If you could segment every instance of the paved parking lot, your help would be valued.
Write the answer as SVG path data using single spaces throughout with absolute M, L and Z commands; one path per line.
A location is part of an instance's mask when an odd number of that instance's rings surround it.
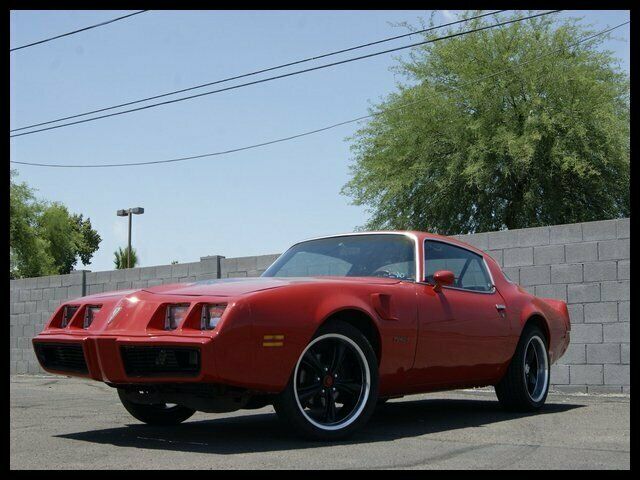
M 271 407 L 228 414 L 197 414 L 180 426 L 172 428 L 149 427 L 130 417 L 118 401 L 116 391 L 98 382 L 60 377 L 36 376 L 15 376 L 11 378 L 10 447 L 10 465 L 12 469 L 33 469 L 170 468 L 226 469 L 251 468 L 307 468 L 311 469 L 354 468 L 389 468 L 412 469 L 447 468 L 479 469 L 496 468 L 584 468 L 627 469 L 630 464 L 630 408 L 628 396 L 549 395 L 545 410 L 535 415 L 509 414 L 500 409 L 493 393 L 486 391 L 462 391 L 413 396 L 391 401 L 379 409 L 364 430 L 347 441 L 331 444 L 303 441 L 292 435 L 280 424 Z

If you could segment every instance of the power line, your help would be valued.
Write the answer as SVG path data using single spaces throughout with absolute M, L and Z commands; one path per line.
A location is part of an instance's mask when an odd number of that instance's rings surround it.
M 328 57 L 387 42 L 414 35 L 425 33 L 430 31 L 481 18 L 486 16 L 499 14 L 507 10 L 498 10 L 492 12 L 424 29 L 371 42 L 303 59 L 238 75 L 173 91 L 115 105 L 81 113 L 67 116 L 10 130 L 10 133 L 71 119 L 124 107 L 197 89 L 227 82 L 260 74 Z
M 136 12 L 119 17 L 106 21 L 93 25 L 76 30 L 52 37 L 10 49 L 10 53 L 11 52 L 30 47 L 58 39 L 102 26 L 140 14 L 149 11 L 147 10 L 142 10 Z
M 506 21 L 461 32 L 454 33 L 432 39 L 369 54 L 364 55 L 292 72 L 214 90 L 188 96 L 147 105 L 117 112 L 43 128 L 21 133 L 10 135 L 10 138 L 22 136 L 88 122 L 148 109 L 192 99 L 271 81 L 340 65 L 406 49 L 485 30 L 505 25 L 551 14 L 559 12 L 562 10 L 555 10 Z
M 11 163 L 33 166 L 44 167 L 67 168 L 100 168 L 136 166 L 172 163 L 223 155 L 257 148 L 287 141 L 311 135 L 377 116 L 385 112 L 374 112 L 374 113 L 344 121 L 313 130 L 290 136 L 242 147 L 221 151 L 197 155 L 181 157 L 171 159 L 128 163 L 106 164 L 86 164 L 82 165 L 72 164 L 53 164 L 26 162 L 16 161 L 10 160 Z M 630 21 L 626 21 L 613 27 L 608 28 L 592 35 L 585 37 L 570 45 L 555 50 L 527 61 L 510 66 L 504 69 L 484 76 L 469 82 L 464 82 L 463 86 L 470 85 L 481 82 L 517 68 L 533 63 L 545 58 L 564 51 L 568 48 L 571 48 L 605 34 L 630 23 Z M 417 100 L 412 102 L 408 102 L 386 111 L 392 111 L 402 109 L 406 107 L 424 102 L 426 100 Z

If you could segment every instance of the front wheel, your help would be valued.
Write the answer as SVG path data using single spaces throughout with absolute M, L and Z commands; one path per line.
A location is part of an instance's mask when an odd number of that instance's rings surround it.
M 118 389 L 118 395 L 125 409 L 136 419 L 150 425 L 176 425 L 190 418 L 195 412 L 195 410 L 179 405 L 173 405 L 164 403 L 158 404 L 145 404 L 135 403 L 128 399 L 123 389 Z
M 495 387 L 496 394 L 501 405 L 509 410 L 520 411 L 534 411 L 540 409 L 545 402 L 549 387 L 549 359 L 546 340 L 545 336 L 537 326 L 530 326 L 523 331 L 514 355 L 504 377 Z
M 367 338 L 356 328 L 345 322 L 333 322 L 322 327 L 301 354 L 287 386 L 283 392 L 276 397 L 274 404 L 276 412 L 280 418 L 293 427 L 296 432 L 307 438 L 317 440 L 335 440 L 348 436 L 366 423 L 376 407 L 378 388 L 378 368 L 376 356 Z

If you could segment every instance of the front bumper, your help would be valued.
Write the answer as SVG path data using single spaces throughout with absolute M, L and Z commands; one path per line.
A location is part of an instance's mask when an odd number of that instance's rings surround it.
M 221 381 L 216 368 L 212 345 L 212 338 L 208 337 L 170 336 L 166 335 L 140 337 L 132 336 L 117 336 L 101 335 L 97 336 L 64 334 L 41 334 L 32 340 L 36 355 L 43 369 L 51 373 L 89 378 L 109 383 L 121 384 L 202 382 L 215 383 Z M 151 371 L 131 368 L 130 359 L 126 360 L 123 351 L 130 347 L 156 347 L 157 355 L 151 358 Z M 53 361 L 43 353 L 43 347 L 48 347 L 49 352 L 55 349 L 62 351 Z M 180 366 L 175 361 L 174 351 L 198 353 L 187 356 L 180 355 Z M 75 346 L 75 349 L 65 349 L 64 346 Z M 192 362 L 197 358 L 197 370 Z M 180 369 L 184 363 L 188 368 Z M 83 355 L 85 366 L 81 365 Z M 148 366 L 149 357 L 145 356 Z

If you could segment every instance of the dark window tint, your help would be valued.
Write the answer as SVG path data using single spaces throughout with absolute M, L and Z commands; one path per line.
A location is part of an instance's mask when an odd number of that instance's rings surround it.
M 425 241 L 425 263 L 426 281 L 433 284 L 433 274 L 439 270 L 448 270 L 454 273 L 455 279 L 454 287 L 477 291 L 491 291 L 493 287 L 485 265 L 481 256 L 463 248 L 457 247 L 443 242 L 431 241 Z

